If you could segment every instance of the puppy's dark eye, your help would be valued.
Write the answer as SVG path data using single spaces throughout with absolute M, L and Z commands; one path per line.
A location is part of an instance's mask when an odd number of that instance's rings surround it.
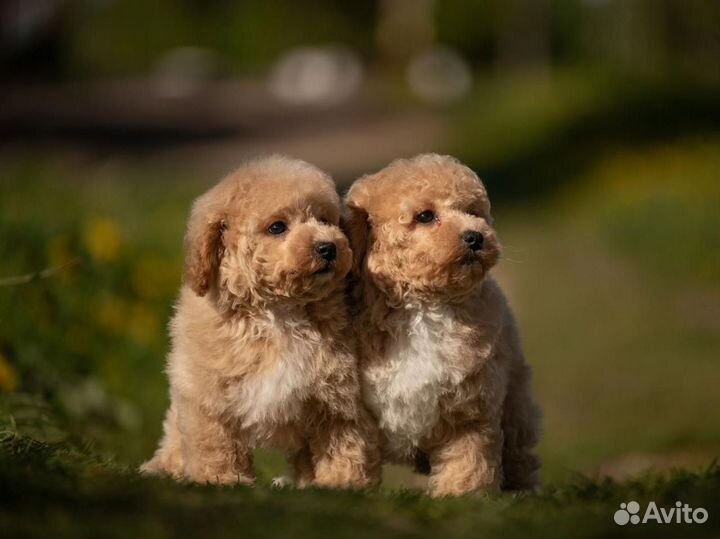
M 425 224 L 433 222 L 436 218 L 436 214 L 431 210 L 425 210 L 418 214 L 417 214 L 415 218 L 417 222 Z
M 276 221 L 269 226 L 267 230 L 270 234 L 275 235 L 279 235 L 283 233 L 287 230 L 287 226 L 285 222 L 281 221 Z
M 319 222 L 325 225 L 331 226 L 332 224 L 332 223 L 329 219 L 325 218 L 321 218 L 320 217 Z

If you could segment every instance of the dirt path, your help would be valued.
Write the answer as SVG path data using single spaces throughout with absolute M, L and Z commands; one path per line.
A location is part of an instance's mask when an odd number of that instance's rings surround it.
M 56 147 L 91 153 L 140 155 L 165 160 L 200 163 L 218 171 L 225 170 L 245 158 L 259 154 L 282 152 L 306 159 L 328 170 L 344 183 L 359 174 L 383 165 L 394 157 L 441 149 L 446 146 L 450 131 L 448 119 L 444 115 L 418 106 L 406 105 L 398 107 L 381 99 L 376 92 L 365 92 L 347 103 L 333 106 L 290 106 L 276 101 L 258 81 L 219 82 L 207 85 L 191 96 L 180 98 L 163 97 L 151 80 L 122 81 L 13 86 L 0 89 L 0 147 Z

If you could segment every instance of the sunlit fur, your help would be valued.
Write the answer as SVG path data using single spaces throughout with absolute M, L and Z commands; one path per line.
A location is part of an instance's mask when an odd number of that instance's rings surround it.
M 336 487 L 373 485 L 380 479 L 376 429 L 360 402 L 356 360 L 352 351 L 344 294 L 345 277 L 351 267 L 352 255 L 346 238 L 339 228 L 340 202 L 331 179 L 316 168 L 301 161 L 275 156 L 246 164 L 195 201 L 187 229 L 185 277 L 171 325 L 172 346 L 167 362 L 171 402 L 164 423 L 164 436 L 153 458 L 142 466 L 143 472 L 163 473 L 197 482 L 226 483 L 254 483 L 252 451 L 257 446 L 278 449 L 286 453 L 296 484 Z M 335 242 L 338 256 L 330 267 L 314 253 L 315 242 Z M 280 235 L 269 234 L 268 227 L 275 221 L 287 222 L 288 230 Z
M 533 451 L 540 433 L 540 411 L 532 397 L 530 383 L 531 373 L 523 355 L 514 319 L 500 288 L 488 273 L 497 261 L 501 250 L 492 224 L 489 199 L 482 183 L 472 171 L 451 157 L 430 154 L 396 161 L 377 173 L 356 180 L 346 198 L 347 228 L 354 254 L 355 331 L 359 342 L 359 363 L 364 400 L 379 424 L 384 458 L 399 462 L 428 462 L 431 468 L 429 486 L 433 496 L 457 495 L 476 490 L 536 488 L 539 462 Z M 471 230 L 483 233 L 483 248 L 474 253 L 462 243 L 461 233 Z M 437 216 L 431 223 L 418 222 L 417 215 L 429 209 Z

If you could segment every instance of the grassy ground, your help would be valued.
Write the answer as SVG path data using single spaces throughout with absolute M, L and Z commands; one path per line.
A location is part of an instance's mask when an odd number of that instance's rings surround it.
M 584 164 L 551 189 L 519 201 L 502 181 L 503 163 L 528 150 L 544 137 L 531 132 L 510 157 L 488 148 L 489 187 L 502 195 L 495 207 L 497 226 L 506 250 L 497 272 L 517 312 L 528 357 L 535 368 L 537 393 L 545 411 L 545 434 L 541 447 L 546 487 L 540 495 L 479 497 L 431 503 L 416 487 L 422 482 L 405 470 L 388 469 L 386 487 L 375 493 L 270 491 L 269 479 L 282 471 L 282 458 L 265 452 L 258 457 L 260 487 L 254 490 L 190 486 L 140 477 L 132 470 L 154 450 L 167 397 L 162 367 L 167 346 L 165 326 L 180 279 L 182 230 L 190 200 L 214 180 L 192 167 L 173 167 L 139 159 L 91 159 L 29 152 L 0 158 L 0 502 L 0 536 L 37 538 L 51 529 L 56 537 L 107 536 L 339 536 L 433 537 L 438 536 L 718 536 L 720 529 L 714 510 L 720 501 L 720 470 L 711 464 L 720 453 L 720 427 L 714 413 L 720 404 L 716 381 L 720 334 L 720 183 L 720 140 L 714 136 L 694 136 L 581 150 Z M 633 499 L 671 505 L 676 499 L 711 511 L 705 526 L 615 526 L 611 519 L 620 502 Z M 4 277 L 31 273 L 46 267 L 62 268 L 57 273 L 22 284 L 3 282 Z M 561 113 L 547 125 L 554 132 L 564 120 Z
M 652 501 L 670 507 L 679 499 L 693 506 L 717 507 L 720 497 L 720 468 L 713 466 L 701 472 L 676 472 L 662 477 L 650 475 L 620 484 L 611 480 L 595 481 L 580 478 L 547 488 L 539 495 L 482 497 L 470 496 L 453 500 L 433 501 L 416 491 L 385 489 L 381 492 L 277 491 L 261 486 L 254 489 L 183 485 L 168 480 L 141 479 L 134 471 L 62 444 L 48 444 L 4 432 L 0 438 L 0 527 L 5 537 L 42 537 L 51 530 L 54 537 L 222 537 L 235 536 L 258 537 L 470 537 L 596 537 L 607 536 L 648 537 L 716 537 L 720 530 L 716 517 L 703 526 L 646 524 L 621 528 L 611 522 L 620 500 Z

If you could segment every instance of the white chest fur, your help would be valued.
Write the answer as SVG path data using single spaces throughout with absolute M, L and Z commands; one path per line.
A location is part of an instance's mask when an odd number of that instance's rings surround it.
M 251 378 L 246 380 L 238 386 L 236 395 L 237 403 L 236 407 L 242 419 L 243 426 L 248 427 L 255 424 L 272 423 L 284 423 L 296 419 L 301 410 L 302 402 L 309 395 L 310 381 L 303 367 L 303 358 L 293 354 L 289 353 L 279 359 L 268 369 Z
M 363 373 L 365 402 L 379 420 L 379 425 L 387 437 L 392 452 L 408 456 L 421 439 L 429 433 L 439 419 L 439 400 L 441 396 L 464 378 L 464 371 L 458 367 L 454 357 L 458 349 L 452 338 L 454 318 L 451 310 L 406 311 L 398 321 L 398 331 L 386 347 L 385 358 L 367 367 Z
M 231 406 L 245 427 L 287 423 L 297 419 L 301 412 L 303 403 L 309 396 L 313 385 L 317 352 L 317 338 L 312 329 L 300 323 L 291 328 L 279 323 L 268 336 L 275 341 L 273 360 L 257 372 L 243 377 L 226 392 L 231 402 Z

